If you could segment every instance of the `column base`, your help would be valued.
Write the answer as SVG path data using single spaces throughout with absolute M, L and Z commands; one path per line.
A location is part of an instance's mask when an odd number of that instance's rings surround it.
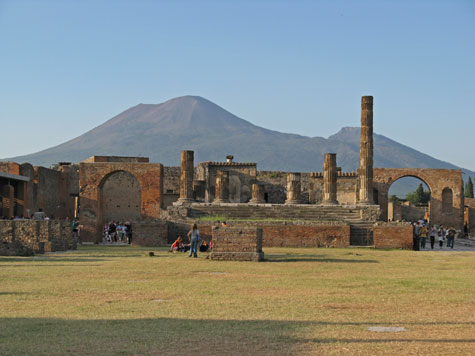
M 293 205 L 300 204 L 300 201 L 296 200 L 286 200 L 285 203 L 287 205 Z
M 224 204 L 229 203 L 229 200 L 219 199 L 215 199 L 213 202 L 213 204 Z
M 338 201 L 329 201 L 325 202 L 322 202 L 322 205 L 333 206 L 340 205 Z

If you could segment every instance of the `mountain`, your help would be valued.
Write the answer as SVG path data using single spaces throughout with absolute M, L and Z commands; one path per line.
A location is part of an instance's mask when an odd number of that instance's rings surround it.
M 195 163 L 202 161 L 223 161 L 228 154 L 233 154 L 238 162 L 257 162 L 259 170 L 310 171 L 323 171 L 323 153 L 330 152 L 337 153 L 337 163 L 345 171 L 355 171 L 359 164 L 359 150 L 360 128 L 347 127 L 326 139 L 321 137 L 310 137 L 273 131 L 257 126 L 234 115 L 206 99 L 196 96 L 185 96 L 169 100 L 160 104 L 140 104 L 128 109 L 97 127 L 76 138 L 54 147 L 32 154 L 4 159 L 21 163 L 29 162 L 35 165 L 49 166 L 60 161 L 78 162 L 94 155 L 148 156 L 152 162 L 160 162 L 167 166 L 179 166 L 180 151 L 186 149 L 195 150 Z M 381 135 L 374 134 L 374 167 L 407 167 L 460 169 L 454 165 L 436 159 Z M 474 176 L 474 172 L 463 170 L 468 174 Z

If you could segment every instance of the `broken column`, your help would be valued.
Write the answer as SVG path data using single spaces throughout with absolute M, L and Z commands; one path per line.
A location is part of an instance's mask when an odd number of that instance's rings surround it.
M 183 150 L 181 153 L 181 159 L 180 182 L 180 196 L 178 202 L 190 202 L 194 201 L 193 196 L 193 185 L 194 163 L 194 151 Z
M 300 173 L 288 173 L 287 176 L 287 199 L 284 204 L 299 204 L 300 202 L 301 186 L 300 177 L 301 179 Z
M 334 205 L 338 204 L 337 197 L 337 178 L 336 153 L 325 153 L 324 158 L 324 171 L 323 175 L 324 189 L 323 204 L 328 205 Z
M 361 103 L 361 126 L 360 149 L 360 161 L 359 178 L 360 182 L 359 201 L 360 204 L 373 204 L 373 96 L 363 96 Z
M 215 198 L 214 203 L 229 203 L 229 171 L 218 170 L 217 173 L 216 179 Z
M 255 204 L 260 204 L 265 203 L 265 186 L 262 184 L 253 184 L 252 187 L 252 198 L 250 201 L 250 203 Z

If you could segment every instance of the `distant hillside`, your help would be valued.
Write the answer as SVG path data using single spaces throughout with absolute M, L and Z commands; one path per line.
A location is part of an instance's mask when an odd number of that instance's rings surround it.
M 76 138 L 54 147 L 32 154 L 4 159 L 19 162 L 29 162 L 35 165 L 49 166 L 60 161 L 70 161 L 77 162 L 93 155 L 149 156 L 152 162 L 160 162 L 166 165 L 179 166 L 180 150 L 190 149 L 195 151 L 195 163 L 208 160 L 223 161 L 226 154 L 233 154 L 236 161 L 247 162 L 256 162 L 260 170 L 309 171 L 323 171 L 323 155 L 327 152 L 337 153 L 337 163 L 345 171 L 353 171 L 359 166 L 359 150 L 360 128 L 347 127 L 326 139 L 321 137 L 309 137 L 278 132 L 259 127 L 234 115 L 206 99 L 195 96 L 185 96 L 169 100 L 160 104 L 141 104 L 130 108 L 99 126 Z M 375 167 L 406 167 L 459 169 L 454 165 L 441 161 L 392 140 L 384 136 L 375 134 L 374 138 L 375 150 Z M 473 177 L 474 172 L 464 170 Z

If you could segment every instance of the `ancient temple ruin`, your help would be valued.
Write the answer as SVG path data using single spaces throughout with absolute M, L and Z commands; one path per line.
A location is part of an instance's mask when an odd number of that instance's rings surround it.
M 258 171 L 256 163 L 235 162 L 233 156 L 227 156 L 224 162 L 200 162 L 195 165 L 193 151 L 181 151 L 181 167 L 165 167 L 159 163 L 150 163 L 146 157 L 95 156 L 77 164 L 63 163 L 55 170 L 26 164 L 0 163 L 0 212 L 5 217 L 29 215 L 41 207 L 48 215 L 63 219 L 78 216 L 80 220 L 82 241 L 101 242 L 103 225 L 111 220 L 128 220 L 134 224 L 135 243 L 162 244 L 173 241 L 177 235 L 184 235 L 190 223 L 197 221 L 204 236 L 210 236 L 216 223 L 213 218 L 227 219 L 230 224 L 238 223 L 243 226 L 262 231 L 262 246 L 329 246 L 342 247 L 356 245 L 383 247 L 409 247 L 412 242 L 405 224 L 388 224 L 388 192 L 392 183 L 403 177 L 417 177 L 426 183 L 431 191 L 429 214 L 430 222 L 451 225 L 461 230 L 464 223 L 464 205 L 462 173 L 458 170 L 410 168 L 373 168 L 373 96 L 363 96 L 361 102 L 360 166 L 356 172 L 342 172 L 335 153 L 325 153 L 323 167 L 315 167 L 315 172 Z M 465 207 L 465 218 L 475 215 L 475 204 Z M 475 217 L 470 222 L 475 229 Z

